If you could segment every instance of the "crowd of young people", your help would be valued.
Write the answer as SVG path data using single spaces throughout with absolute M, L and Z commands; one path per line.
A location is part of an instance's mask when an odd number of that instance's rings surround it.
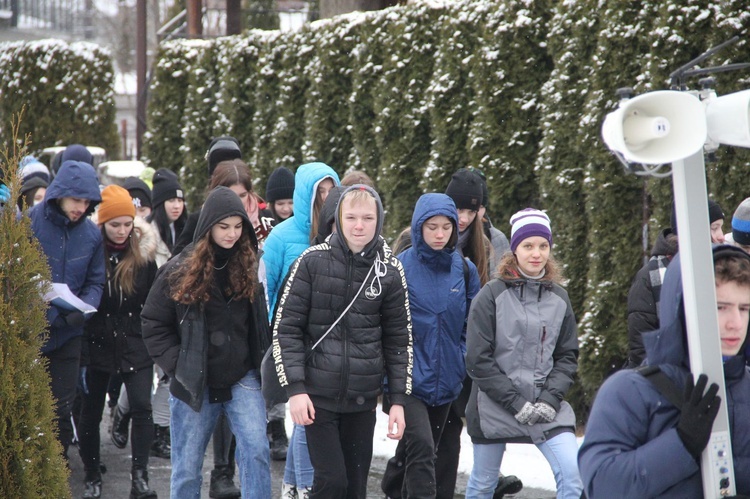
M 380 484 L 389 498 L 445 498 L 454 496 L 464 423 L 473 445 L 473 466 L 466 489 L 467 498 L 497 498 L 520 491 L 521 480 L 499 473 L 507 443 L 534 443 L 550 463 L 560 498 L 629 496 L 692 496 L 700 482 L 698 463 L 708 425 L 689 419 L 691 408 L 677 409 L 654 420 L 651 407 L 663 403 L 646 378 L 629 369 L 610 378 L 594 406 L 584 444 L 579 455 L 574 411 L 565 400 L 578 366 L 577 323 L 554 256 L 552 221 L 543 211 L 525 207 L 510 217 L 510 239 L 492 225 L 486 211 L 490 198 L 485 178 L 477 170 L 459 169 L 443 192 L 423 194 L 415 204 L 411 223 L 390 246 L 383 236 L 385 211 L 371 179 L 357 171 L 342 178 L 326 163 L 303 164 L 295 172 L 279 167 L 268 177 L 265 200 L 254 191 L 254 178 L 235 139 L 224 135 L 210 142 L 207 154 L 209 176 L 204 205 L 189 215 L 178 175 L 159 168 L 150 179 L 129 179 L 100 189 L 92 161 L 80 147 L 70 147 L 55 175 L 31 157 L 20 164 L 25 186 L 16 208 L 29 216 L 57 282 L 65 282 L 77 296 L 98 310 L 92 314 L 49 307 L 49 334 L 42 351 L 48 362 L 60 439 L 65 451 L 73 440 L 72 415 L 76 421 L 79 451 L 85 468 L 85 499 L 107 496 L 100 457 L 100 424 L 108 395 L 112 412 L 111 439 L 121 449 L 131 441 L 131 499 L 156 498 L 148 480 L 149 456 L 171 458 L 171 497 L 200 497 L 204 453 L 212 437 L 215 445 L 210 497 L 271 498 L 271 459 L 287 460 L 281 491 L 283 498 L 366 498 L 377 406 L 388 414 L 388 438 L 399 441 Z M 737 314 L 721 324 L 722 338 L 737 347 L 724 352 L 732 369 L 730 422 L 736 435 L 736 467 L 748 464 L 745 426 L 732 414 L 746 405 L 743 396 L 750 288 L 744 277 L 750 261 L 741 249 L 723 245 L 715 251 L 719 312 L 737 306 Z M 702 396 L 705 379 L 692 386 L 678 311 L 681 295 L 665 281 L 661 293 L 674 305 L 651 340 L 644 334 L 646 362 L 677 366 L 662 368 L 676 384 Z M 663 438 L 660 450 L 682 458 L 679 475 L 659 486 L 641 475 L 643 455 Z M 269 348 L 289 404 L 267 405 L 261 394 L 260 361 Z M 630 388 L 638 393 L 643 431 L 636 436 L 633 422 L 610 413 Z M 284 418 L 288 412 L 294 426 L 287 440 Z M 749 484 L 739 478 L 737 487 L 746 494 Z M 712 398 L 705 403 L 714 411 L 719 402 Z

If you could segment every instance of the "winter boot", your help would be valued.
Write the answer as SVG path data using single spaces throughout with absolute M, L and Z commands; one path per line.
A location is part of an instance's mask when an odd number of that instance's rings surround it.
M 503 499 L 504 495 L 509 494 L 511 495 L 516 494 L 523 489 L 522 481 L 514 475 L 505 476 L 501 475 L 499 478 L 498 484 L 493 495 L 493 499 Z
M 289 442 L 284 425 L 284 419 L 279 420 L 268 421 L 268 432 L 270 435 L 270 455 L 272 459 L 277 461 L 286 460 L 286 458 Z
M 170 428 L 157 425 L 154 425 L 155 431 L 154 439 L 151 447 L 150 454 L 152 456 L 167 459 L 171 459 L 171 449 Z
M 134 469 L 131 472 L 131 478 L 132 482 L 130 495 L 130 499 L 157 499 L 157 493 L 149 488 L 148 479 L 148 472 L 144 469 Z
M 123 449 L 127 444 L 129 436 L 129 430 L 130 414 L 123 414 L 118 406 L 115 411 L 110 434 L 113 444 L 118 448 Z
M 215 499 L 235 499 L 241 497 L 241 492 L 239 488 L 234 485 L 233 478 L 233 470 L 228 466 L 216 466 L 211 472 L 211 476 L 209 492 L 209 497 Z
M 102 484 L 101 473 L 97 472 L 88 472 L 87 470 L 84 482 L 84 491 L 82 495 L 82 499 L 100 499 L 101 495 Z

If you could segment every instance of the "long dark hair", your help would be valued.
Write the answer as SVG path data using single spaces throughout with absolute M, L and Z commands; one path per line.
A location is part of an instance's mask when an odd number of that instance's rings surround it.
M 471 260 L 475 265 L 479 274 L 481 287 L 489 281 L 489 270 L 488 247 L 491 248 L 491 245 L 484 234 L 482 218 L 477 214 L 473 221 L 467 229 L 470 231 L 470 237 L 467 243 L 462 249 L 463 255 Z
M 170 276 L 170 297 L 177 302 L 188 305 L 207 303 L 210 299 L 210 290 L 214 281 L 215 257 L 214 251 L 210 241 L 210 229 L 206 235 L 196 242 L 193 250 Z M 222 290 L 228 295 L 233 295 L 237 298 L 243 298 L 252 299 L 257 288 L 257 259 L 248 232 L 248 227 L 244 224 L 242 236 L 235 244 L 240 245 L 238 250 L 229 258 L 227 271 L 229 278 L 228 289 Z
M 170 223 L 168 215 L 167 215 L 164 203 L 162 203 L 152 209 L 152 213 L 146 218 L 149 223 L 155 222 L 160 236 L 162 240 L 167 246 L 170 252 L 173 250 L 175 242 L 181 233 L 185 225 L 187 218 L 187 205 L 185 204 L 182 212 L 178 219 L 174 221 L 175 235 L 175 239 L 173 240 L 169 227 Z

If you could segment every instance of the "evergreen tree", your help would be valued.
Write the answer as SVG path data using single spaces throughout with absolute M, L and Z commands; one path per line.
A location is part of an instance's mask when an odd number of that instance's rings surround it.
M 541 90 L 540 118 L 542 137 L 535 167 L 539 178 L 540 204 L 548 213 L 553 225 L 555 258 L 562 264 L 566 286 L 576 318 L 580 321 L 583 315 L 589 259 L 586 241 L 588 229 L 584 185 L 585 165 L 590 148 L 578 140 L 581 125 L 580 112 L 585 102 L 586 92 L 581 90 L 590 87 L 591 68 L 590 63 L 597 41 L 588 34 L 597 29 L 596 1 L 557 4 L 550 22 L 548 52 L 554 63 L 554 69 Z M 573 407 L 579 422 L 584 422 L 588 415 L 590 401 L 577 381 L 565 397 Z
M 106 51 L 93 44 L 83 42 L 70 44 L 57 40 L 5 43 L 0 48 L 0 122 L 8 122 L 24 108 L 26 115 L 30 118 L 19 124 L 21 136 L 29 134 L 34 137 L 34 146 L 40 151 L 45 147 L 78 143 L 104 148 L 112 159 L 119 157 L 120 143 L 115 123 L 114 74 L 112 59 Z M 0 140 L 4 143 L 11 142 L 10 129 L 0 126 Z
M 626 174 L 622 166 L 609 152 L 599 138 L 604 115 L 617 107 L 615 89 L 637 83 L 642 70 L 642 55 L 649 52 L 650 42 L 648 36 L 657 17 L 658 6 L 653 4 L 634 4 L 617 0 L 611 0 L 598 8 L 601 16 L 597 38 L 597 48 L 592 58 L 592 76 L 579 130 L 579 142 L 589 145 L 584 181 L 589 226 L 587 246 L 590 255 L 597 255 L 589 261 L 584 314 L 580 319 L 580 348 L 579 375 L 588 398 L 592 400 L 597 388 L 608 374 L 622 366 L 627 356 L 626 298 L 633 275 L 641 265 L 639 244 L 641 231 L 641 181 L 633 175 Z
M 182 168 L 176 171 L 180 174 L 181 185 L 185 191 L 187 205 L 192 211 L 202 204 L 209 180 L 205 155 L 209 144 L 214 137 L 226 134 L 227 122 L 222 113 L 224 98 L 219 82 L 225 73 L 224 65 L 227 59 L 223 52 L 226 48 L 226 39 L 218 39 L 206 44 L 202 49 L 188 80 L 188 90 L 185 101 L 185 112 L 183 117 L 182 138 L 183 142 L 181 147 L 184 157 Z
M 221 80 L 222 92 L 224 96 L 221 113 L 227 120 L 225 133 L 234 137 L 238 140 L 243 156 L 243 160 L 252 167 L 252 159 L 255 146 L 255 137 L 253 133 L 253 121 L 257 105 L 257 64 L 264 41 L 264 31 L 253 30 L 246 33 L 232 44 L 227 44 L 226 67 Z
M 68 474 L 54 424 L 54 403 L 44 362 L 39 356 L 46 325 L 46 305 L 40 292 L 44 283 L 50 281 L 50 272 L 40 246 L 32 234 L 29 218 L 17 217 L 14 200 L 20 195 L 20 179 L 17 174 L 18 164 L 29 142 L 29 136 L 21 135 L 21 121 L 18 117 L 7 130 L 8 143 L 0 151 L 0 166 L 3 181 L 11 189 L 11 201 L 0 210 L 0 344 L 0 419 L 2 423 L 0 434 L 0 497 L 9 498 L 47 497 L 63 498 L 70 497 L 68 486 Z
M 359 35 L 357 44 L 353 50 L 352 66 L 352 93 L 349 102 L 349 121 L 352 149 L 348 164 L 351 168 L 363 171 L 378 184 L 378 178 L 380 157 L 374 129 L 376 116 L 375 107 L 375 96 L 376 82 L 382 78 L 385 51 L 383 46 L 386 36 L 386 24 L 380 21 L 380 16 L 370 22 L 358 24 Z
M 378 189 L 382 196 L 387 214 L 385 235 L 387 239 L 393 238 L 404 227 L 410 225 L 413 206 L 422 192 L 417 181 L 422 175 L 429 158 L 430 144 L 430 125 L 424 90 L 429 83 L 433 67 L 433 58 L 435 47 L 435 28 L 438 15 L 434 9 L 419 6 L 412 9 L 394 8 L 379 17 L 385 25 L 388 43 L 384 48 L 390 56 L 383 60 L 383 73 L 376 87 L 374 104 L 375 116 L 375 134 L 380 155 Z
M 583 90 L 591 85 L 591 59 L 597 43 L 590 33 L 597 30 L 598 18 L 596 14 L 597 2 L 558 3 L 550 22 L 548 51 L 554 63 L 554 69 L 541 89 L 541 124 L 542 138 L 535 166 L 539 178 L 540 204 L 549 214 L 554 226 L 554 255 L 562 265 L 567 281 L 566 287 L 577 318 L 582 317 L 588 267 L 588 249 L 585 243 L 588 228 L 584 187 L 584 168 L 590 147 L 578 140 L 581 126 L 580 112 L 585 102 L 586 94 Z
M 309 31 L 304 30 L 294 33 L 273 33 L 261 53 L 258 62 L 258 84 L 256 113 L 253 122 L 255 139 L 254 162 L 256 176 L 265 179 L 275 167 L 286 166 L 294 171 L 302 162 L 301 148 L 305 134 L 304 129 L 304 98 L 308 83 L 305 73 L 305 67 L 314 54 L 311 46 L 306 43 L 310 36 Z
M 185 154 L 183 148 L 182 126 L 191 74 L 206 42 L 192 40 L 188 42 L 176 41 L 161 43 L 160 52 L 156 60 L 153 79 L 150 89 L 150 101 L 148 107 L 148 129 L 144 135 L 143 150 L 144 161 L 154 169 L 165 168 L 178 172 L 183 165 Z
M 352 23 L 345 17 L 332 20 L 329 29 L 310 32 L 315 48 L 315 54 L 306 69 L 309 84 L 305 98 L 305 110 L 304 115 L 306 136 L 302 147 L 303 161 L 322 161 L 342 173 L 347 169 L 352 147 L 352 141 L 349 129 L 349 120 L 348 105 L 352 90 L 353 57 L 352 51 L 358 41 L 357 30 L 358 25 Z
M 482 170 L 486 174 L 490 197 L 490 212 L 500 230 L 509 233 L 509 219 L 512 214 L 525 207 L 536 204 L 538 190 L 533 167 L 541 135 L 539 128 L 539 90 L 548 77 L 552 68 L 546 49 L 546 25 L 551 9 L 550 3 L 544 1 L 534 2 L 506 0 L 488 11 L 487 21 L 479 29 L 478 49 L 472 62 L 471 80 L 476 103 L 476 112 L 469 135 L 471 165 Z
M 470 123 L 476 110 L 473 106 L 473 90 L 470 83 L 470 64 L 475 57 L 477 42 L 476 37 L 477 27 L 483 24 L 489 4 L 478 5 L 473 0 L 453 3 L 441 10 L 438 21 L 437 48 L 435 54 L 435 64 L 430 83 L 427 89 L 427 97 L 430 114 L 431 149 L 429 162 L 422 178 L 422 189 L 427 192 L 444 192 L 453 173 L 459 169 L 468 166 L 469 158 L 467 141 Z
M 715 154 L 717 161 L 706 163 L 709 183 L 709 193 L 724 208 L 725 217 L 724 232 L 731 232 L 731 220 L 734 210 L 745 198 L 750 197 L 750 178 L 747 174 L 750 169 L 750 149 L 726 146 L 721 146 Z M 710 16 L 712 23 L 705 38 L 706 48 L 716 46 L 736 36 L 740 37 L 737 42 L 723 49 L 709 60 L 712 66 L 724 63 L 733 63 L 750 62 L 749 48 L 750 20 L 746 3 L 740 0 L 729 0 L 720 4 L 721 8 Z M 715 74 L 716 83 L 714 87 L 718 96 L 725 95 L 750 88 L 750 70 L 745 70 Z

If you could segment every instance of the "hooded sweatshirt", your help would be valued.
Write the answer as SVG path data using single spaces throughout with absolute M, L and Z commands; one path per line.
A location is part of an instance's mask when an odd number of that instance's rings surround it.
M 310 236 L 313 208 L 318 186 L 326 178 L 332 179 L 335 185 L 339 185 L 339 178 L 336 172 L 329 166 L 323 163 L 309 163 L 299 167 L 295 175 L 294 204 L 294 215 L 274 227 L 266 240 L 263 250 L 262 261 L 264 268 L 266 291 L 269 308 L 269 321 L 271 321 L 280 285 L 286 275 L 291 264 L 304 250 L 310 246 Z
M 445 194 L 425 194 L 417 201 L 411 222 L 412 246 L 397 256 L 403 265 L 408 286 L 413 327 L 414 358 L 413 391 L 414 396 L 431 406 L 443 405 L 456 399 L 459 395 L 466 372 L 465 360 L 466 346 L 465 322 L 472 298 L 479 292 L 480 284 L 478 273 L 473 263 L 467 260 L 470 276 L 467 290 L 462 256 L 454 249 L 457 238 L 458 216 L 453 200 Z M 453 225 L 452 238 L 442 250 L 434 250 L 424 241 L 422 230 L 424 223 L 434 216 L 446 216 Z
M 676 430 L 681 412 L 667 400 L 649 379 L 634 370 L 622 370 L 609 377 L 598 391 L 587 425 L 585 438 L 579 453 L 579 465 L 587 496 L 613 498 L 625 497 L 698 499 L 703 497 L 702 481 L 699 464 L 685 447 Z M 660 317 L 661 327 L 656 331 L 643 335 L 647 365 L 658 365 L 675 385 L 679 393 L 683 392 L 686 380 L 690 376 L 687 337 L 683 308 L 682 273 L 678 254 L 669 266 L 662 283 Z M 727 389 L 727 404 L 737 490 L 737 494 L 750 495 L 750 419 L 746 416 L 750 410 L 750 372 L 745 365 L 745 357 L 741 354 L 724 361 L 724 373 Z M 731 251 L 745 258 L 750 257 L 738 248 L 727 245 L 716 245 L 713 252 Z
M 263 292 L 257 291 L 251 301 L 226 294 L 223 287 L 216 283 L 228 283 L 228 259 L 233 250 L 215 250 L 214 281 L 208 302 L 204 304 L 188 305 L 175 302 L 171 297 L 170 275 L 190 257 L 195 247 L 191 244 L 161 268 L 141 313 L 143 337 L 149 352 L 156 363 L 173 379 L 169 389 L 175 397 L 187 403 L 198 412 L 202 407 L 204 390 L 208 388 L 210 402 L 222 402 L 231 399 L 231 387 L 251 369 L 259 367 L 262 355 L 270 342 Z M 254 239 L 254 232 L 239 197 L 227 187 L 217 187 L 208 196 L 201 212 L 194 236 L 194 243 L 203 238 L 218 221 L 231 216 L 239 216 L 243 222 L 243 237 L 251 237 L 251 246 Z
M 343 193 L 347 188 L 343 186 L 335 186 L 330 190 L 326 199 L 320 211 L 318 222 L 318 235 L 313 239 L 313 244 L 321 244 L 331 234 L 334 224 L 336 212 L 338 207 L 338 203 Z
M 98 307 L 101 299 L 105 278 L 105 269 L 103 243 L 100 230 L 88 217 L 101 200 L 99 186 L 95 171 L 91 165 L 76 161 L 65 161 L 48 188 L 43 202 L 33 207 L 29 211 L 32 232 L 39 241 L 46 256 L 51 272 L 52 282 L 67 284 L 71 291 L 83 301 L 94 307 Z M 50 333 L 41 349 L 44 354 L 59 348 L 72 338 L 83 335 L 83 326 L 55 325 L 60 323 L 59 317 L 61 312 L 55 305 L 47 309 L 47 320 L 50 325 Z M 88 209 L 78 221 L 72 222 L 60 209 L 58 201 L 66 197 L 86 199 L 90 201 Z

